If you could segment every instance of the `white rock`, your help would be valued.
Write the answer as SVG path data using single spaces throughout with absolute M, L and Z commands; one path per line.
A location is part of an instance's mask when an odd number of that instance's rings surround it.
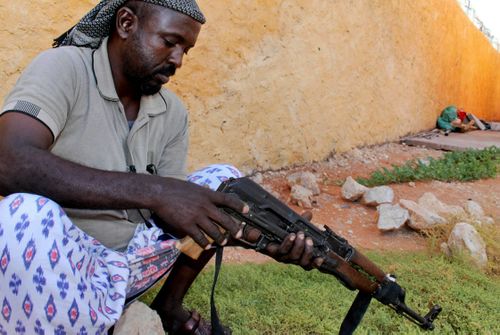
M 377 225 L 380 230 L 385 231 L 389 231 L 397 229 L 401 227 L 410 220 L 410 216 L 409 211 L 397 205 L 386 204 L 382 204 L 377 207 L 378 216 L 378 220 Z
M 440 201 L 434 194 L 430 192 L 426 192 L 419 198 L 418 203 L 421 206 L 427 209 L 432 212 L 434 212 L 438 214 L 447 215 L 460 216 L 466 214 L 463 208 L 459 206 L 455 205 L 448 205 Z
M 429 157 L 427 158 L 422 158 L 418 159 L 418 162 L 423 165 L 425 166 L 429 166 L 431 161 L 431 158 Z
M 127 307 L 115 326 L 113 334 L 116 335 L 165 335 L 160 317 L 156 312 L 140 301 L 136 301 Z
M 487 265 L 487 256 L 485 243 L 472 225 L 462 222 L 455 225 L 448 239 L 448 245 L 453 255 L 459 255 L 463 253 L 470 255 L 473 261 L 478 267 L 483 268 Z
M 481 221 L 482 221 L 482 223 L 489 225 L 491 225 L 495 223 L 495 220 L 491 217 L 486 216 L 484 217 L 483 217 Z
M 320 193 L 320 189 L 318 185 L 316 176 L 312 173 L 307 171 L 305 172 L 300 172 L 294 173 L 288 176 L 287 180 L 290 186 L 292 187 L 295 185 L 299 185 L 312 191 L 313 195 L 319 195 Z
M 471 200 L 468 200 L 465 205 L 465 210 L 474 218 L 481 220 L 485 215 L 484 211 L 480 205 L 478 203 Z
M 368 188 L 356 182 L 353 178 L 349 176 L 344 183 L 341 189 L 341 192 L 342 198 L 347 199 L 345 200 L 355 201 L 362 197 L 364 193 L 368 190 Z
M 392 203 L 394 196 L 394 192 L 391 187 L 385 186 L 379 186 L 367 190 L 363 195 L 362 199 L 362 203 L 369 206 L 377 206 L 384 203 Z
M 291 191 L 290 197 L 291 197 L 292 202 L 303 208 L 312 208 L 313 196 L 313 192 L 310 190 L 300 185 L 293 185 Z
M 408 222 L 408 226 L 418 231 L 423 229 L 430 228 L 437 225 L 446 223 L 446 220 L 440 216 L 436 213 L 429 210 L 421 206 L 415 202 L 410 200 L 401 199 L 400 204 L 410 212 L 410 218 L 411 218 Z

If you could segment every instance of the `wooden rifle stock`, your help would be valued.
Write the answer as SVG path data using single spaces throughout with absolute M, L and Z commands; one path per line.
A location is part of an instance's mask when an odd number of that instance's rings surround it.
M 184 254 L 195 260 L 199 258 L 204 249 L 194 241 L 191 237 L 187 236 L 177 241 L 176 246 L 177 249 Z M 210 237 L 206 236 L 210 243 L 214 242 L 213 241 Z

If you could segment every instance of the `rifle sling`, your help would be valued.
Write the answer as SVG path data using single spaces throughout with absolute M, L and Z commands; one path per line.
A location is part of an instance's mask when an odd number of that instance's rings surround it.
M 223 326 L 221 325 L 217 310 L 215 305 L 215 301 L 214 297 L 216 284 L 218 279 L 218 276 L 220 271 L 223 255 L 223 247 L 217 245 L 216 249 L 215 268 L 210 301 L 211 315 L 211 320 L 212 334 L 217 335 L 223 335 L 225 334 Z
M 343 321 L 339 331 L 339 335 L 351 335 L 355 330 L 361 321 L 368 308 L 372 298 L 371 294 L 364 292 L 360 290 L 357 295 Z

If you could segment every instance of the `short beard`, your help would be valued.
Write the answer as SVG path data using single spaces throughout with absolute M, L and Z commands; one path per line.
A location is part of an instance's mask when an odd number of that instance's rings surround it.
M 156 94 L 161 90 L 162 86 L 163 85 L 158 84 L 154 84 L 150 82 L 145 82 L 140 85 L 140 90 L 142 95 L 146 96 L 150 96 Z
M 140 88 L 142 95 L 153 95 L 157 93 L 161 90 L 162 85 L 155 83 L 154 78 L 155 74 L 161 74 L 170 77 L 174 76 L 176 71 L 176 67 L 172 64 L 170 64 L 165 67 L 163 67 L 159 70 L 154 72 L 153 75 L 148 77 L 141 80 Z

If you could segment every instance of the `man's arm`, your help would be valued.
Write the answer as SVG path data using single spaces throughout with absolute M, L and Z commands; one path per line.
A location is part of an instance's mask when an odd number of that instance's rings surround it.
M 177 231 L 190 236 L 201 246 L 205 247 L 209 244 L 203 232 L 221 244 L 226 238 L 217 228 L 216 224 L 228 231 L 235 237 L 241 236 L 240 227 L 227 215 L 218 209 L 218 206 L 229 207 L 239 212 L 244 211 L 244 204 L 235 197 L 206 189 L 191 183 L 174 179 L 142 174 L 104 171 L 83 166 L 63 159 L 52 154 L 48 151 L 53 141 L 52 133 L 43 123 L 25 114 L 13 111 L 3 114 L 0 118 L 0 194 L 4 195 L 17 192 L 28 192 L 47 196 L 65 207 L 80 208 L 130 209 L 139 208 L 147 208 L 155 212 L 162 221 Z

